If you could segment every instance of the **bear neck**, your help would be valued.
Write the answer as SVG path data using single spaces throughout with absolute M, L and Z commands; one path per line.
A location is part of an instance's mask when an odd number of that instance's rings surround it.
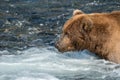
M 89 40 L 90 38 L 89 43 L 87 40 L 88 44 L 87 49 L 94 53 L 95 53 L 101 57 L 105 59 L 107 59 L 107 57 L 109 53 L 108 49 L 107 48 L 108 45 L 107 45 L 109 41 L 107 40 L 110 40 L 111 36 L 112 31 L 111 33 L 112 29 L 111 31 L 112 28 L 110 28 L 109 24 L 102 24 L 105 22 L 101 23 L 103 22 L 97 22 L 97 20 L 92 22 L 96 22 L 94 23 L 93 24 L 93 28 L 91 32 L 89 34 L 90 37 Z

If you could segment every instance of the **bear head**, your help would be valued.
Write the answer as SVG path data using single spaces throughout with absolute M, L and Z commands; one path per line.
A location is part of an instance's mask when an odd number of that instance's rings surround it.
M 82 50 L 86 48 L 88 43 L 87 43 L 89 40 L 89 36 L 88 36 L 92 28 L 92 26 L 93 24 L 91 19 L 84 13 L 80 10 L 75 10 L 74 12 L 73 10 L 73 15 L 64 25 L 62 29 L 62 33 L 58 41 L 57 41 L 55 45 L 57 49 L 61 52 L 71 51 Z

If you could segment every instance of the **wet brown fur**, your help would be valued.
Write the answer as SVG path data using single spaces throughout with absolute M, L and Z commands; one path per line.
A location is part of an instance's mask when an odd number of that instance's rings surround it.
M 70 40 L 70 43 L 68 43 L 74 47 L 74 48 L 70 49 L 73 51 L 76 50 L 80 50 L 87 49 L 94 53 L 95 53 L 100 56 L 100 57 L 105 59 L 108 60 L 112 61 L 116 63 L 120 63 L 120 31 L 120 11 L 113 11 L 115 12 L 107 13 L 95 13 L 89 14 L 81 13 L 83 14 L 78 14 L 78 11 L 77 14 L 72 16 L 64 25 L 63 30 L 62 28 L 63 32 L 62 34 L 63 36 L 67 35 Z M 57 44 L 61 44 L 62 38 L 64 38 L 65 37 L 61 37 L 61 38 L 57 43 Z M 61 45 L 57 45 L 57 48 L 60 49 L 61 47 Z M 61 49 L 61 51 L 65 49 L 66 52 L 67 51 L 71 51 L 64 48 L 64 49 Z M 64 43 L 63 48 L 65 44 L 66 45 L 69 45 Z

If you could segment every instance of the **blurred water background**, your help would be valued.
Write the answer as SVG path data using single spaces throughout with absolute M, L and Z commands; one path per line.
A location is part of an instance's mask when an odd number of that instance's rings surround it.
M 100 59 L 92 53 L 86 50 L 77 52 L 67 52 L 64 54 L 60 54 L 54 47 L 54 45 L 55 41 L 60 34 L 61 33 L 61 29 L 65 21 L 71 17 L 74 9 L 80 9 L 86 13 L 99 12 L 110 12 L 114 10 L 120 10 L 120 0 L 0 0 L 0 80 L 120 80 L 120 65 Z

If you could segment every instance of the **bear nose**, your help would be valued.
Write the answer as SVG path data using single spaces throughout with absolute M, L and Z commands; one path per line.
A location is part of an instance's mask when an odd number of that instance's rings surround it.
M 55 48 L 56 47 L 58 51 L 63 52 L 58 42 L 55 44 Z
M 56 41 L 55 46 L 58 50 L 59 45 L 58 41 L 57 43 Z

